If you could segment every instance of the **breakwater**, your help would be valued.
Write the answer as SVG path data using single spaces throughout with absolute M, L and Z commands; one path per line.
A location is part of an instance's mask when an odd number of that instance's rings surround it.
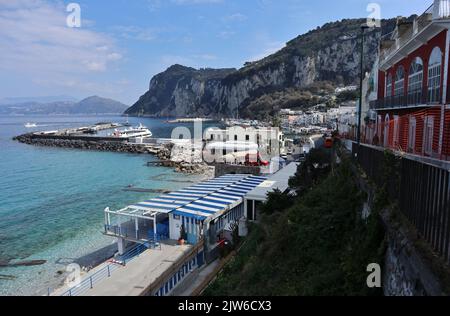
M 121 139 L 105 137 L 72 136 L 39 135 L 35 134 L 25 134 L 13 138 L 13 140 L 29 145 L 50 147 L 67 148 L 85 150 L 107 151 L 116 152 L 140 154 L 152 154 L 157 156 L 160 158 L 166 158 L 168 149 L 164 146 L 159 146 L 129 143 L 126 139 Z
M 214 169 L 203 163 L 192 163 L 187 160 L 188 156 L 184 153 L 177 152 L 178 157 L 172 157 L 172 152 L 173 144 L 169 143 L 161 144 L 138 144 L 129 142 L 128 139 L 123 139 L 108 137 L 99 137 L 72 135 L 68 136 L 56 135 L 45 135 L 37 133 L 29 133 L 12 138 L 14 140 L 27 145 L 84 150 L 105 151 L 112 152 L 138 154 L 150 154 L 155 156 L 160 160 L 156 162 L 151 162 L 147 165 L 151 165 L 174 168 L 176 172 L 190 174 L 204 174 L 208 177 L 214 176 Z

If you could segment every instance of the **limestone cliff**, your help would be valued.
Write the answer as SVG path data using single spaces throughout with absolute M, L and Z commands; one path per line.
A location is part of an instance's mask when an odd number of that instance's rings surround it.
M 171 67 L 151 80 L 149 91 L 142 96 L 126 113 L 131 115 L 172 116 L 180 117 L 189 116 L 235 116 L 238 112 L 245 115 L 247 106 L 254 100 L 268 93 L 295 88 L 305 88 L 318 81 L 327 81 L 337 84 L 348 84 L 357 83 L 359 76 L 359 64 L 360 58 L 359 39 L 360 25 L 365 21 L 360 19 L 351 19 L 326 24 L 287 43 L 285 47 L 274 54 L 259 61 L 246 63 L 244 67 L 238 70 L 232 69 L 195 69 L 177 65 Z M 369 70 L 375 59 L 381 34 L 393 29 L 395 20 L 384 20 L 382 28 L 369 31 L 366 36 L 366 44 L 365 69 Z

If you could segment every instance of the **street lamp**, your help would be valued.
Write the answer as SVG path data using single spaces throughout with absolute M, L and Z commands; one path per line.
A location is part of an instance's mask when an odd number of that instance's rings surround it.
M 360 53 L 361 53 L 360 74 L 360 95 L 359 106 L 358 115 L 357 136 L 357 142 L 359 146 L 361 142 L 361 126 L 362 114 L 363 90 L 364 68 L 364 52 L 365 30 L 370 28 L 369 27 L 369 26 L 365 23 L 361 25 L 361 49 Z

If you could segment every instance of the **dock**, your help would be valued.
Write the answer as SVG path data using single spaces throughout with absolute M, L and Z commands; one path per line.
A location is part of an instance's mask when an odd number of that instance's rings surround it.
M 187 123 L 204 122 L 216 122 L 217 120 L 206 118 L 179 118 L 181 119 L 170 120 L 166 122 L 173 124 L 182 123 Z

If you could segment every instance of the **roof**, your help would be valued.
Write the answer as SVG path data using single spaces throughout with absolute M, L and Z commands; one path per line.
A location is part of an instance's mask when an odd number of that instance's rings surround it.
M 289 187 L 289 179 L 296 174 L 297 170 L 299 164 L 295 163 L 291 163 L 273 175 L 256 187 L 246 195 L 246 199 L 250 200 L 265 201 L 267 198 L 267 194 L 274 191 L 278 189 L 282 192 L 285 192 Z
M 255 143 L 251 142 L 228 141 L 226 142 L 216 142 L 208 143 L 205 148 L 209 150 L 213 149 L 238 150 L 259 150 L 259 146 Z
M 145 201 L 129 206 L 128 209 L 144 214 L 153 212 L 178 215 L 203 220 L 218 213 L 231 208 L 241 203 L 245 195 L 267 179 L 268 178 L 246 175 L 227 175 L 211 180 L 202 182 L 196 185 L 177 191 L 166 194 L 156 198 Z

